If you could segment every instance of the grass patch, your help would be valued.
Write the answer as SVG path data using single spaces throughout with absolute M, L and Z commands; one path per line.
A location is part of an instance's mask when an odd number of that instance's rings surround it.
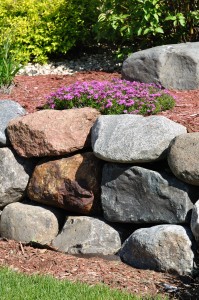
M 7 268 L 0 268 L 0 299 L 3 300 L 39 300 L 43 299 L 48 300 L 68 300 L 66 299 L 75 300 L 120 300 L 157 299 L 164 299 L 159 297 L 153 298 L 149 297 L 141 298 L 116 290 L 109 289 L 109 288 L 102 285 L 89 286 L 89 285 L 81 283 L 72 283 L 68 281 L 64 280 L 59 280 L 49 276 L 34 275 L 28 276 L 24 274 L 13 271 Z
M 114 114 L 141 114 L 145 116 L 155 114 L 159 112 L 173 108 L 175 104 L 174 98 L 170 95 L 168 90 L 163 89 L 160 85 L 152 84 L 154 83 L 149 84 L 118 79 L 114 79 L 111 81 L 103 81 L 77 82 L 66 87 L 62 87 L 55 92 L 51 93 L 47 99 L 47 104 L 43 107 L 46 109 L 56 109 L 61 110 L 75 108 L 90 107 L 95 108 L 105 115 Z

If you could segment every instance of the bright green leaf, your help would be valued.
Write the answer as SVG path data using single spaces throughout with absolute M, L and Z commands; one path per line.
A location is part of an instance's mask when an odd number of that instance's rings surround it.
M 166 22 L 168 20 L 176 20 L 176 16 L 175 16 L 169 15 L 171 16 L 168 16 L 165 18 Z
M 158 23 L 159 21 L 159 17 L 157 13 L 156 14 L 155 12 L 154 17 L 157 21 Z
M 98 18 L 98 21 L 103 22 L 106 18 L 106 14 L 105 13 L 101 13 Z
M 185 19 L 181 19 L 180 17 L 179 22 L 181 25 L 182 26 L 184 27 L 186 24 L 186 23 Z
M 148 14 L 143 17 L 147 20 L 145 21 L 149 21 L 150 17 L 152 16 L 148 13 Z
M 128 25 L 123 26 L 120 30 L 121 32 L 127 29 L 128 27 Z
M 155 32 L 160 33 L 164 33 L 163 29 L 161 27 L 157 27 L 156 29 L 155 27 Z
M 144 35 L 148 34 L 151 30 L 150 28 L 146 28 L 143 33 Z
M 140 27 L 137 32 L 137 34 L 139 37 L 142 33 L 143 29 Z

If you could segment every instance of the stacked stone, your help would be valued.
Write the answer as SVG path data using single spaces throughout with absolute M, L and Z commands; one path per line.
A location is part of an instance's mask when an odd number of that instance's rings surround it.
M 199 233 L 198 209 L 199 189 L 199 133 L 187 133 L 185 127 L 162 116 L 119 115 L 101 116 L 97 110 L 90 108 L 74 109 L 62 111 L 46 110 L 28 114 L 16 103 L 10 100 L 0 101 L 0 206 L 1 210 L 0 231 L 1 236 L 23 242 L 35 241 L 44 244 L 49 244 L 61 251 L 72 254 L 102 254 L 107 255 L 118 254 L 124 262 L 138 268 L 177 272 L 181 274 L 189 274 L 193 271 Z M 124 229 L 128 227 L 128 238 Z
M 193 269 L 196 246 L 196 241 L 199 233 L 198 214 L 199 183 L 198 179 L 199 173 L 199 133 L 187 133 L 185 127 L 162 116 L 155 116 L 145 117 L 134 115 L 120 115 L 116 116 L 100 116 L 95 123 L 92 130 L 92 143 L 94 154 L 99 158 L 108 162 L 103 166 L 101 203 L 105 219 L 111 222 L 133 223 L 140 224 L 140 229 L 134 231 L 123 244 L 120 253 L 121 260 L 137 268 L 177 272 L 181 274 L 186 273 L 191 273 Z
M 24 242 L 33 241 L 44 244 L 50 244 L 62 251 L 73 254 L 94 254 L 111 255 L 118 252 L 121 247 L 121 241 L 119 233 L 102 219 L 102 214 L 100 200 L 100 190 L 102 167 L 103 163 L 93 153 L 91 147 L 91 128 L 100 114 L 97 110 L 90 108 L 75 109 L 62 111 L 44 110 L 29 115 L 14 101 L 6 100 L 0 102 L 0 134 L 1 138 L 0 159 L 0 207 L 1 211 L 0 230 L 0 236 Z

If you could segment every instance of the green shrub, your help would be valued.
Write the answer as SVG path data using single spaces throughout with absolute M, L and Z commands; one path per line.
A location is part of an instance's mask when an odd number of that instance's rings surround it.
M 168 0 L 164 1 L 160 0 L 126 0 L 122 1 L 116 0 L 104 0 L 99 8 L 101 12 L 99 15 L 98 22 L 95 27 L 98 41 L 108 42 L 109 41 L 117 45 L 119 53 L 123 52 L 126 46 L 129 46 L 131 51 L 168 43 L 178 43 L 188 41 L 194 41 L 198 40 L 198 29 L 199 19 L 198 0 Z
M 88 0 L 83 1 L 71 0 L 16 0 L 1 0 L 0 5 L 0 33 L 8 32 L 12 30 L 15 37 L 13 47 L 13 52 L 15 52 L 20 60 L 26 62 L 32 60 L 36 62 L 46 62 L 50 54 L 65 54 L 74 46 L 79 42 L 88 41 L 94 17 L 95 21 L 97 18 L 95 6 L 97 5 L 97 1 L 92 0 L 90 3 Z M 0 35 L 0 45 L 2 42 L 1 33 Z

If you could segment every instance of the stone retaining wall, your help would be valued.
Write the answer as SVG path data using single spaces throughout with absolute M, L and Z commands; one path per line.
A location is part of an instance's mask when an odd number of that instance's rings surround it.
M 187 133 L 185 127 L 161 116 L 144 117 L 135 115 L 100 116 L 95 109 L 87 108 L 58 111 L 49 110 L 28 114 L 16 103 L 10 100 L 0 101 L 0 207 L 1 211 L 0 228 L 0 236 L 24 242 L 35 241 L 44 244 L 49 244 L 61 251 L 72 254 L 117 254 L 126 263 L 139 268 L 176 272 L 180 274 L 190 274 L 196 266 L 195 261 L 199 236 L 198 206 L 199 192 L 199 133 Z

